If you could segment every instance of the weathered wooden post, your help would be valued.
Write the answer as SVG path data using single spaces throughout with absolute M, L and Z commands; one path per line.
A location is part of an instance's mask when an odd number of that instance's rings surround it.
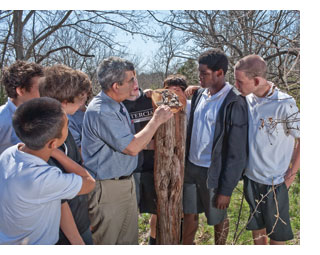
M 161 125 L 155 135 L 155 165 L 154 169 L 155 187 L 157 198 L 157 244 L 180 244 L 182 207 L 182 198 L 184 174 L 185 154 L 186 126 L 186 116 L 185 109 L 186 101 L 180 96 L 179 100 L 182 105 L 179 109 L 172 108 L 172 111 L 175 112 L 174 117 L 167 122 Z M 156 99 L 152 98 L 155 104 Z

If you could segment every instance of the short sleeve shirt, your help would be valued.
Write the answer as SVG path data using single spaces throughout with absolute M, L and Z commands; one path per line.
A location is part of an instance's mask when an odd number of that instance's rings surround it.
M 81 141 L 82 155 L 85 166 L 95 178 L 97 180 L 102 180 L 131 175 L 137 166 L 138 156 L 131 156 L 123 153 L 123 151 L 130 143 L 133 140 L 135 132 L 134 126 L 124 105 L 115 101 L 102 91 L 90 102 L 86 112 L 83 123 L 82 142 Z
M 19 138 L 17 136 L 13 128 L 12 123 L 12 118 L 14 113 L 16 109 L 16 107 L 10 99 L 8 99 L 7 103 L 4 105 L 0 107 L 0 154 L 6 149 L 13 145 L 17 144 L 17 143 L 21 142 Z
M 40 158 L 30 154 L 20 151 L 18 145 L 8 148 L 0 157 L 0 244 L 19 244 L 23 243 L 32 244 L 54 244 L 58 241 L 61 210 L 61 199 L 70 199 L 76 196 L 80 190 L 82 185 L 82 178 L 75 174 L 65 174 L 57 167 L 50 166 Z
M 249 130 L 248 134 L 249 146 L 249 155 L 247 167 L 245 171 L 246 176 L 256 182 L 268 185 L 283 183 L 285 174 L 289 166 L 291 160 L 294 147 L 295 139 L 300 137 L 300 114 L 294 99 L 290 96 L 280 91 L 274 86 L 272 86 L 267 96 L 262 99 L 252 94 L 246 97 L 248 104 Z

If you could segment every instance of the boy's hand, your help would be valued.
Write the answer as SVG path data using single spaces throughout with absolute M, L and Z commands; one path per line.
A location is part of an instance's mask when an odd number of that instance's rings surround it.
M 231 197 L 230 196 L 220 195 L 222 194 L 217 194 L 215 197 L 215 207 L 218 209 L 223 210 L 228 208 L 229 206 L 230 201 Z
M 197 85 L 191 85 L 189 86 L 188 86 L 184 93 L 185 93 L 186 97 L 189 97 L 193 95 L 195 91 L 199 89 L 201 87 Z
M 151 98 L 153 91 L 152 89 L 146 89 L 142 92 L 144 92 L 147 98 Z
M 285 177 L 285 183 L 288 190 L 289 188 L 293 182 L 295 178 L 296 174 L 297 173 L 293 174 L 292 169 L 288 169 L 287 173 Z

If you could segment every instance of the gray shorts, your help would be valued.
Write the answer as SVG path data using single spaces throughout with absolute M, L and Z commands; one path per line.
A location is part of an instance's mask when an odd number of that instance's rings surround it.
M 214 189 L 208 189 L 206 184 L 207 180 L 207 172 L 208 168 L 197 166 L 186 160 L 185 174 L 184 178 L 183 195 L 183 212 L 186 214 L 197 214 L 205 212 L 206 217 L 208 225 L 216 225 L 222 222 L 227 216 L 227 210 L 221 210 L 214 207 L 214 198 L 215 194 Z
M 293 239 L 293 235 L 290 223 L 289 208 L 289 204 L 288 191 L 285 183 L 280 184 L 274 186 L 275 192 L 272 191 L 272 185 L 266 185 L 255 182 L 244 176 L 244 192 L 245 198 L 248 203 L 250 208 L 250 212 L 249 221 L 247 227 L 248 230 L 258 230 L 266 228 L 267 233 L 272 240 L 279 241 L 285 241 Z M 257 206 L 257 202 L 261 201 L 261 197 L 268 193 L 268 195 L 263 199 L 261 203 Z M 276 217 L 277 213 L 277 207 L 279 212 L 280 219 Z M 274 195 L 276 195 L 276 199 L 278 206 L 276 206 Z M 250 217 L 254 211 L 253 217 Z
M 156 214 L 157 212 L 157 200 L 155 188 L 154 183 L 154 175 L 152 171 L 148 171 L 150 172 L 138 172 L 133 174 L 135 182 L 136 190 L 137 203 L 139 208 L 140 213 L 149 213 Z

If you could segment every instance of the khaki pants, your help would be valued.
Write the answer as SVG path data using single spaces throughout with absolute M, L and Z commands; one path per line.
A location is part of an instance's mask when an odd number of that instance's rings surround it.
M 106 180 L 96 181 L 96 188 L 88 195 L 89 205 L 89 215 L 91 223 L 92 233 L 94 244 L 100 244 L 104 245 L 111 244 L 118 244 L 122 245 L 127 244 L 138 244 L 138 216 L 136 196 L 134 181 L 133 176 L 132 178 L 121 180 Z

